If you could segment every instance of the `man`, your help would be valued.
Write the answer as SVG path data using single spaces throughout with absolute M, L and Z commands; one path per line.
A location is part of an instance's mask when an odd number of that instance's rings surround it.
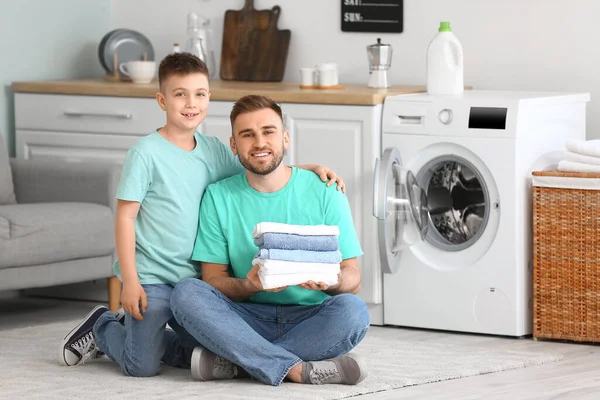
M 177 285 L 171 297 L 171 307 L 175 318 L 202 346 L 195 349 L 192 356 L 192 375 L 198 380 L 228 379 L 247 373 L 266 384 L 279 385 L 285 378 L 298 383 L 323 384 L 327 383 L 356 384 L 366 378 L 367 372 L 361 358 L 350 352 L 365 336 L 370 322 L 366 304 L 355 294 L 359 291 L 361 279 L 357 259 L 362 253 L 355 231 L 347 198 L 343 193 L 322 184 L 316 174 L 282 165 L 283 156 L 290 143 L 289 133 L 283 129 L 281 108 L 267 97 L 251 95 L 237 101 L 231 113 L 232 133 L 230 145 L 246 171 L 209 186 L 203 199 L 200 212 L 200 227 L 192 258 L 201 262 L 203 281 L 188 278 Z M 338 283 L 332 286 L 311 281 L 295 286 L 264 290 L 258 275 L 258 265 L 253 267 L 252 262 L 257 250 L 252 238 L 253 227 L 259 222 L 275 222 L 300 225 L 335 225 L 339 227 L 339 248 L 342 255 Z

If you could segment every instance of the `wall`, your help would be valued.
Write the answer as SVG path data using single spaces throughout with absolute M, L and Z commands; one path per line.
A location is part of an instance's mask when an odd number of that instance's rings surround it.
M 588 138 L 600 138 L 600 102 L 595 99 L 600 96 L 600 76 L 597 72 L 600 56 L 596 18 L 600 13 L 600 3 L 596 0 L 576 0 L 569 3 L 559 0 L 404 0 L 404 34 L 386 34 L 344 33 L 340 28 L 340 0 L 255 0 L 255 8 L 269 8 L 277 4 L 283 8 L 278 27 L 292 30 L 292 37 L 286 71 L 285 81 L 298 80 L 297 68 L 327 61 L 339 63 L 341 82 L 367 83 L 368 67 L 365 46 L 376 42 L 377 36 L 394 47 L 391 76 L 393 84 L 425 84 L 425 60 L 428 43 L 434 35 L 441 20 L 450 20 L 454 31 L 462 42 L 465 54 L 465 83 L 479 89 L 498 89 L 569 91 L 588 91 L 593 97 L 588 108 Z M 127 27 L 139 30 L 148 36 L 155 46 L 158 59 L 169 53 L 173 42 L 183 42 L 185 35 L 186 14 L 191 10 L 210 18 L 214 29 L 216 55 L 220 54 L 224 10 L 242 8 L 243 0 L 178 0 L 177 5 L 163 0 L 112 0 L 112 28 Z
M 12 81 L 71 78 L 101 75 L 102 71 L 96 55 L 97 45 L 110 26 L 110 0 L 85 1 L 77 0 L 0 0 L 0 55 L 0 132 L 10 152 L 14 156 L 14 107 L 13 94 L 10 87 Z

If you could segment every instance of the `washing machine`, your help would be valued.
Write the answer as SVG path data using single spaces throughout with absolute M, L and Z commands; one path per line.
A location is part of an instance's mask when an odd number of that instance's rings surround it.
M 383 323 L 391 325 L 520 337 L 532 333 L 532 273 L 531 170 L 550 168 L 557 163 L 568 139 L 585 139 L 587 94 L 542 93 L 491 91 L 466 91 L 461 96 L 433 96 L 418 94 L 387 97 L 384 104 L 382 124 L 382 156 L 376 163 L 374 181 L 374 215 L 377 219 L 380 261 L 383 272 Z

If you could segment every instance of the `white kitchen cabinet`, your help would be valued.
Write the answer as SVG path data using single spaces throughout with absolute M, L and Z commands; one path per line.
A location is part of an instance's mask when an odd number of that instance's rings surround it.
M 155 99 L 149 98 L 135 98 L 95 96 L 42 94 L 32 93 L 15 93 L 15 124 L 17 129 L 26 130 L 99 133 L 141 136 L 146 135 L 165 124 L 165 114 L 159 107 Z
M 363 280 L 360 295 L 370 306 L 373 323 L 378 323 L 382 293 L 381 283 L 382 279 L 378 258 L 377 237 L 364 233 L 376 231 L 376 221 L 372 216 L 373 199 L 373 173 L 376 159 L 381 153 L 380 134 L 382 105 L 362 106 L 299 104 L 287 104 L 282 104 L 286 126 L 290 132 L 291 144 L 288 154 L 288 163 L 297 165 L 317 163 L 322 164 L 332 169 L 344 179 L 355 226 L 364 254 L 359 260 Z
M 71 162 L 108 162 L 123 165 L 128 149 L 140 138 L 135 136 L 96 134 L 69 132 L 42 131 L 18 129 L 16 135 L 17 157 L 24 159 L 59 159 Z
M 26 159 L 61 159 L 71 162 L 109 162 L 119 164 L 123 163 L 128 149 L 139 139 L 164 125 L 165 115 L 154 99 L 144 98 L 123 98 L 100 96 L 83 96 L 23 93 L 15 93 L 16 157 Z
M 376 232 L 376 220 L 372 217 L 373 175 L 375 160 L 380 154 L 381 105 L 368 105 L 362 106 L 283 103 L 284 122 L 291 135 L 291 146 L 284 163 L 291 165 L 319 163 L 332 169 L 346 181 L 347 194 L 364 255 L 359 260 L 363 280 L 360 295 L 370 306 L 372 323 L 381 324 L 382 279 L 378 258 L 377 238 L 368 232 Z M 73 162 L 100 161 L 122 164 L 127 151 L 137 140 L 164 125 L 164 113 L 152 98 L 124 98 L 120 97 L 22 93 L 15 93 L 15 110 L 17 157 L 27 159 L 55 158 Z M 232 101 L 212 101 L 209 106 L 208 116 L 199 128 L 200 133 L 217 137 L 228 145 L 231 132 L 229 116 L 233 105 Z

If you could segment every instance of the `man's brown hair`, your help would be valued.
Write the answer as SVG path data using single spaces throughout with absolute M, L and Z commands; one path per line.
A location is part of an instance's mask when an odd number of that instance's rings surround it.
M 276 112 L 283 122 L 283 117 L 281 109 L 272 99 L 266 96 L 258 95 L 248 95 L 239 99 L 234 105 L 230 114 L 230 120 L 232 128 L 235 121 L 240 114 L 248 113 L 265 109 L 270 109 Z
M 208 80 L 209 72 L 205 63 L 193 54 L 185 52 L 179 53 L 172 53 L 166 56 L 160 63 L 158 72 L 159 86 L 162 90 L 163 85 L 171 76 L 178 75 L 186 75 L 194 73 L 199 73 L 205 75 Z

